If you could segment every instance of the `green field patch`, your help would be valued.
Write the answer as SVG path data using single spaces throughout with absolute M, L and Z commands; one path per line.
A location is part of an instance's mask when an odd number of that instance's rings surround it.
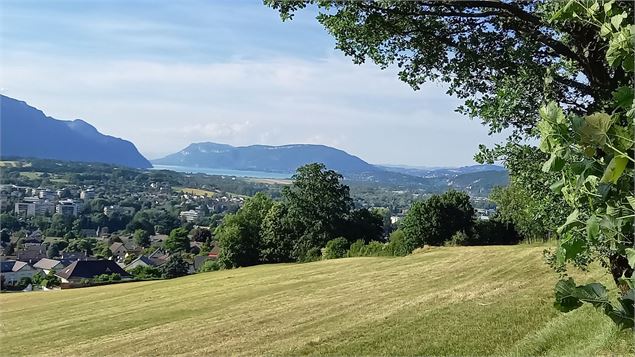
M 577 355 L 633 355 L 632 338 L 628 333 L 619 332 L 606 316 L 590 307 L 564 314 L 553 309 L 553 288 L 558 276 L 542 261 L 543 246 L 520 246 L 444 247 L 405 257 L 348 258 L 303 264 L 276 264 L 199 274 L 171 280 L 123 284 L 71 290 L 0 295 L 3 352 L 8 355 L 237 355 L 317 355 L 340 356 L 369 355 Z M 607 283 L 607 277 L 597 268 L 590 273 L 576 275 L 576 280 L 598 279 Z
M 203 196 L 207 196 L 211 197 L 217 194 L 216 193 L 216 192 L 211 191 L 202 189 L 195 188 L 177 187 L 172 188 L 175 192 L 179 192 L 187 194 Z

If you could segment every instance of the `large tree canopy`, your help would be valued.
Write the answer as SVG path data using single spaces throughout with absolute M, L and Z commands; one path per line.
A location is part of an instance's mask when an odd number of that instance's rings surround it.
M 288 1 L 266 0 L 269 6 L 279 10 L 283 19 L 290 19 L 295 11 L 312 3 L 320 9 L 318 19 L 337 40 L 337 47 L 358 64 L 371 59 L 383 68 L 393 65 L 400 67 L 399 77 L 416 89 L 424 82 L 434 80 L 448 83 L 448 93 L 465 101 L 457 110 L 474 118 L 480 118 L 494 133 L 506 128 L 512 129 L 511 142 L 492 151 L 484 150 L 476 157 L 486 162 L 505 156 L 512 178 L 511 190 L 500 195 L 501 202 L 518 203 L 525 196 L 540 209 L 519 216 L 512 211 L 506 216 L 512 221 L 546 212 L 549 201 L 558 205 L 549 214 L 569 212 L 566 219 L 543 219 L 541 223 L 558 227 L 559 245 L 551 260 L 563 272 L 569 263 L 584 267 L 596 260 L 608 268 L 622 294 L 615 305 L 610 301 L 605 287 L 598 283 L 577 286 L 572 279 L 560 281 L 556 287 L 556 306 L 564 310 L 574 309 L 587 302 L 603 309 L 606 314 L 623 327 L 632 328 L 635 324 L 633 305 L 635 300 L 635 194 L 633 190 L 635 94 L 633 87 L 635 68 L 635 26 L 633 22 L 634 9 L 632 1 L 562 0 L 398 1 Z M 517 145 L 520 138 L 540 137 L 540 154 L 535 147 Z M 427 230 L 413 224 L 415 236 L 422 236 Z M 531 157 L 545 160 L 539 172 Z M 556 195 L 546 194 L 545 189 L 551 189 Z
M 394 64 L 400 68 L 399 77 L 417 90 L 424 82 L 434 80 L 448 83 L 448 93 L 464 100 L 459 112 L 481 119 L 494 133 L 512 127 L 515 139 L 536 134 L 533 129 L 538 120 L 538 108 L 547 99 L 554 100 L 562 106 L 578 114 L 585 114 L 604 106 L 615 88 L 627 84 L 629 77 L 622 68 L 612 68 L 605 59 L 605 42 L 594 25 L 584 21 L 551 22 L 550 17 L 562 8 L 563 2 L 544 0 L 506 1 L 493 0 L 467 1 L 291 1 L 265 0 L 268 5 L 280 11 L 283 20 L 290 19 L 295 11 L 313 3 L 321 10 L 317 18 L 337 40 L 337 47 L 358 64 L 370 60 L 385 68 Z M 632 17 L 634 8 L 629 2 L 615 3 Z M 547 75 L 552 80 L 545 82 Z

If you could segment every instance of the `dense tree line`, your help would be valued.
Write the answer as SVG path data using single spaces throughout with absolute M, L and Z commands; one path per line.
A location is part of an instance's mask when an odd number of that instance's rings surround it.
M 343 237 L 349 244 L 359 239 L 366 241 L 383 240 L 383 217 L 364 209 L 354 209 L 348 186 L 342 183 L 342 176 L 320 164 L 310 164 L 299 168 L 293 178 L 293 184 L 283 189 L 281 200 L 274 203 L 272 199 L 261 193 L 248 200 L 236 214 L 228 215 L 223 222 L 216 230 L 216 236 L 222 249 L 220 258 L 221 264 L 227 267 L 233 267 L 267 263 L 316 260 L 321 256 L 321 249 L 332 239 Z
M 494 244 L 513 244 L 521 240 L 512 225 L 495 220 L 475 223 L 474 210 L 466 193 L 451 191 L 416 202 L 412 205 L 399 230 L 390 234 L 385 229 L 384 216 L 376 210 L 354 209 L 348 187 L 342 183 L 342 177 L 334 171 L 326 169 L 323 164 L 310 164 L 299 168 L 294 176 L 294 183 L 283 190 L 281 200 L 275 201 L 261 192 L 249 199 L 239 211 L 226 217 L 214 233 L 221 247 L 220 265 L 227 268 L 253 265 L 264 263 L 299 262 L 347 256 L 392 255 L 405 255 L 417 248 L 426 245 L 441 245 L 450 243 L 455 234 L 462 232 L 466 238 L 451 243 L 463 245 Z

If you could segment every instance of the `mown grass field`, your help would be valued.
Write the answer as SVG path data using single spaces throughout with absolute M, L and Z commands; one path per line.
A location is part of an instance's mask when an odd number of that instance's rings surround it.
M 545 246 L 522 246 L 510 247 L 473 247 L 439 248 L 402 258 L 351 258 L 304 264 L 281 264 L 207 273 L 166 281 L 140 282 L 64 291 L 0 294 L 2 331 L 1 352 L 5 355 L 263 355 L 560 355 L 630 355 L 634 352 L 630 332 L 618 332 L 610 320 L 590 307 L 564 314 L 552 309 L 553 286 L 557 276 L 543 262 L 541 253 Z M 594 278 L 607 279 L 597 270 Z
M 176 187 L 172 189 L 175 190 L 173 191 L 194 195 L 207 196 L 211 197 L 216 195 L 216 193 L 212 191 L 195 188 Z

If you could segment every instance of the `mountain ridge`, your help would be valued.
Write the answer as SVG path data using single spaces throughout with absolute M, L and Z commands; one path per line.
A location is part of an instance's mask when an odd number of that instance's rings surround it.
M 0 148 L 0 156 L 4 158 L 11 157 L 36 158 L 86 162 L 96 162 L 119 165 L 137 168 L 148 168 L 152 167 L 151 163 L 140 153 L 131 141 L 100 133 L 95 127 L 82 119 L 62 120 L 48 116 L 41 110 L 23 101 L 0 94 L 1 139 Z
M 260 144 L 243 146 L 235 146 L 210 142 L 199 142 L 190 144 L 185 148 L 175 153 L 150 161 L 154 164 L 240 170 L 247 170 L 269 172 L 294 173 L 298 166 L 314 162 L 322 162 L 330 169 L 343 173 L 377 172 L 382 170 L 358 157 L 347 153 L 343 150 L 319 144 L 289 144 L 277 146 Z

